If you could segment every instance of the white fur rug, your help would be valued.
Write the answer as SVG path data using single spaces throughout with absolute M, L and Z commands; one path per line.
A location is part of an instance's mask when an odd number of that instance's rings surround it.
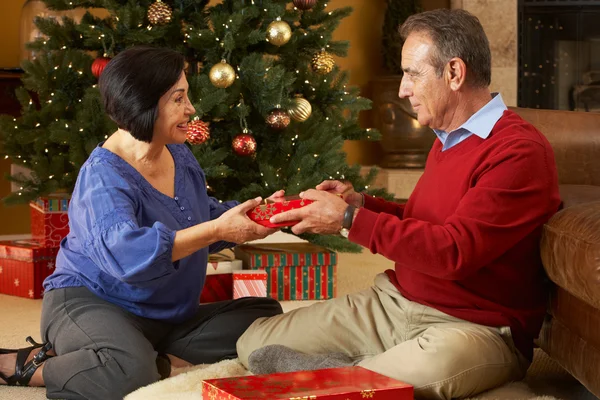
M 236 360 L 227 360 L 215 364 L 207 365 L 202 365 L 176 370 L 177 375 L 170 378 L 139 389 L 127 396 L 124 400 L 202 400 L 202 381 L 205 379 L 220 378 L 247 375 L 251 374 Z M 554 397 L 535 395 L 525 383 L 515 382 L 490 391 L 469 400 L 560 400 Z

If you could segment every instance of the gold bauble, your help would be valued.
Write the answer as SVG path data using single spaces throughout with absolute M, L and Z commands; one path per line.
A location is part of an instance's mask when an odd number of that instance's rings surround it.
M 171 21 L 172 15 L 172 11 L 169 5 L 164 3 L 160 0 L 158 0 L 150 6 L 148 10 L 147 15 L 149 22 L 154 25 L 163 25 L 167 24 Z
M 296 97 L 293 101 L 294 103 L 292 107 L 288 111 L 288 112 L 292 119 L 299 122 L 303 122 L 307 120 L 311 116 L 312 112 L 312 107 L 310 103 L 305 99 L 301 97 Z
M 290 40 L 292 35 L 292 31 L 290 26 L 287 22 L 283 21 L 278 17 L 277 20 L 269 24 L 267 28 L 267 41 L 277 46 L 281 46 L 285 44 Z
M 209 76 L 211 83 L 215 86 L 219 88 L 226 88 L 230 86 L 234 83 L 236 76 L 235 71 L 232 66 L 228 64 L 224 59 L 222 61 L 214 65 L 209 72 Z
M 311 62 L 311 66 L 314 71 L 319 74 L 324 75 L 329 73 L 334 69 L 335 63 L 333 56 L 325 51 L 323 50 L 316 53 L 313 57 Z

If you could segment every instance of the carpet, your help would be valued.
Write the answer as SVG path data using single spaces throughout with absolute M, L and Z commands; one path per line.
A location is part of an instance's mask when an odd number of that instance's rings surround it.
M 249 373 L 238 360 L 228 360 L 210 365 L 202 365 L 176 370 L 178 375 L 170 378 L 139 389 L 125 397 L 125 400 L 143 400 L 147 399 L 164 400 L 201 400 L 202 383 L 203 379 L 220 378 L 248 375 Z M 536 396 L 525 382 L 513 382 L 469 400 L 560 400 L 551 396 Z

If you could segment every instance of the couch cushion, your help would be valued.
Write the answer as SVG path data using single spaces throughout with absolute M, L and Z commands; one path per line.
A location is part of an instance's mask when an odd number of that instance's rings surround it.
M 582 185 L 563 184 L 559 185 L 560 197 L 563 203 L 563 209 L 574 205 L 596 201 L 600 201 L 600 186 Z
M 544 227 L 541 242 L 541 256 L 546 272 L 552 281 L 578 298 L 595 307 L 600 309 L 600 201 L 570 206 L 556 213 Z

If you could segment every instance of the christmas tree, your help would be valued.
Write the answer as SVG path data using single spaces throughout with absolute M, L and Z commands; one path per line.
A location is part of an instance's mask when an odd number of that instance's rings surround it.
M 77 22 L 67 17 L 36 19 L 36 26 L 45 37 L 29 44 L 36 58 L 22 63 L 24 87 L 16 93 L 22 105 L 22 116 L 16 119 L 3 116 L 0 123 L 3 156 L 33 171 L 31 177 L 12 176 L 22 189 L 7 198 L 6 202 L 24 202 L 50 193 L 69 192 L 74 186 L 78 170 L 94 148 L 117 128 L 104 113 L 97 87 L 97 79 L 109 59 L 126 48 L 137 45 L 166 46 L 181 52 L 187 59 L 187 76 L 190 86 L 190 97 L 197 111 L 196 120 L 190 124 L 188 143 L 206 174 L 209 194 L 221 200 L 236 199 L 242 201 L 259 195 L 266 197 L 281 187 L 290 195 L 313 187 L 327 178 L 351 181 L 356 189 L 377 195 L 385 195 L 382 191 L 368 188 L 376 172 L 361 178 L 359 165 L 349 166 L 342 148 L 345 139 L 378 139 L 378 132 L 358 126 L 358 112 L 370 108 L 370 100 L 360 97 L 357 88 L 347 86 L 348 73 L 337 68 L 333 55 L 345 57 L 349 44 L 343 41 L 332 41 L 332 34 L 342 19 L 351 13 L 351 8 L 330 9 L 324 0 L 227 0 L 212 7 L 204 0 L 45 0 L 49 9 L 58 11 L 78 8 L 104 8 L 107 16 L 100 17 L 88 12 Z M 334 236 L 303 235 L 307 240 L 338 250 L 357 250 L 356 246 Z

